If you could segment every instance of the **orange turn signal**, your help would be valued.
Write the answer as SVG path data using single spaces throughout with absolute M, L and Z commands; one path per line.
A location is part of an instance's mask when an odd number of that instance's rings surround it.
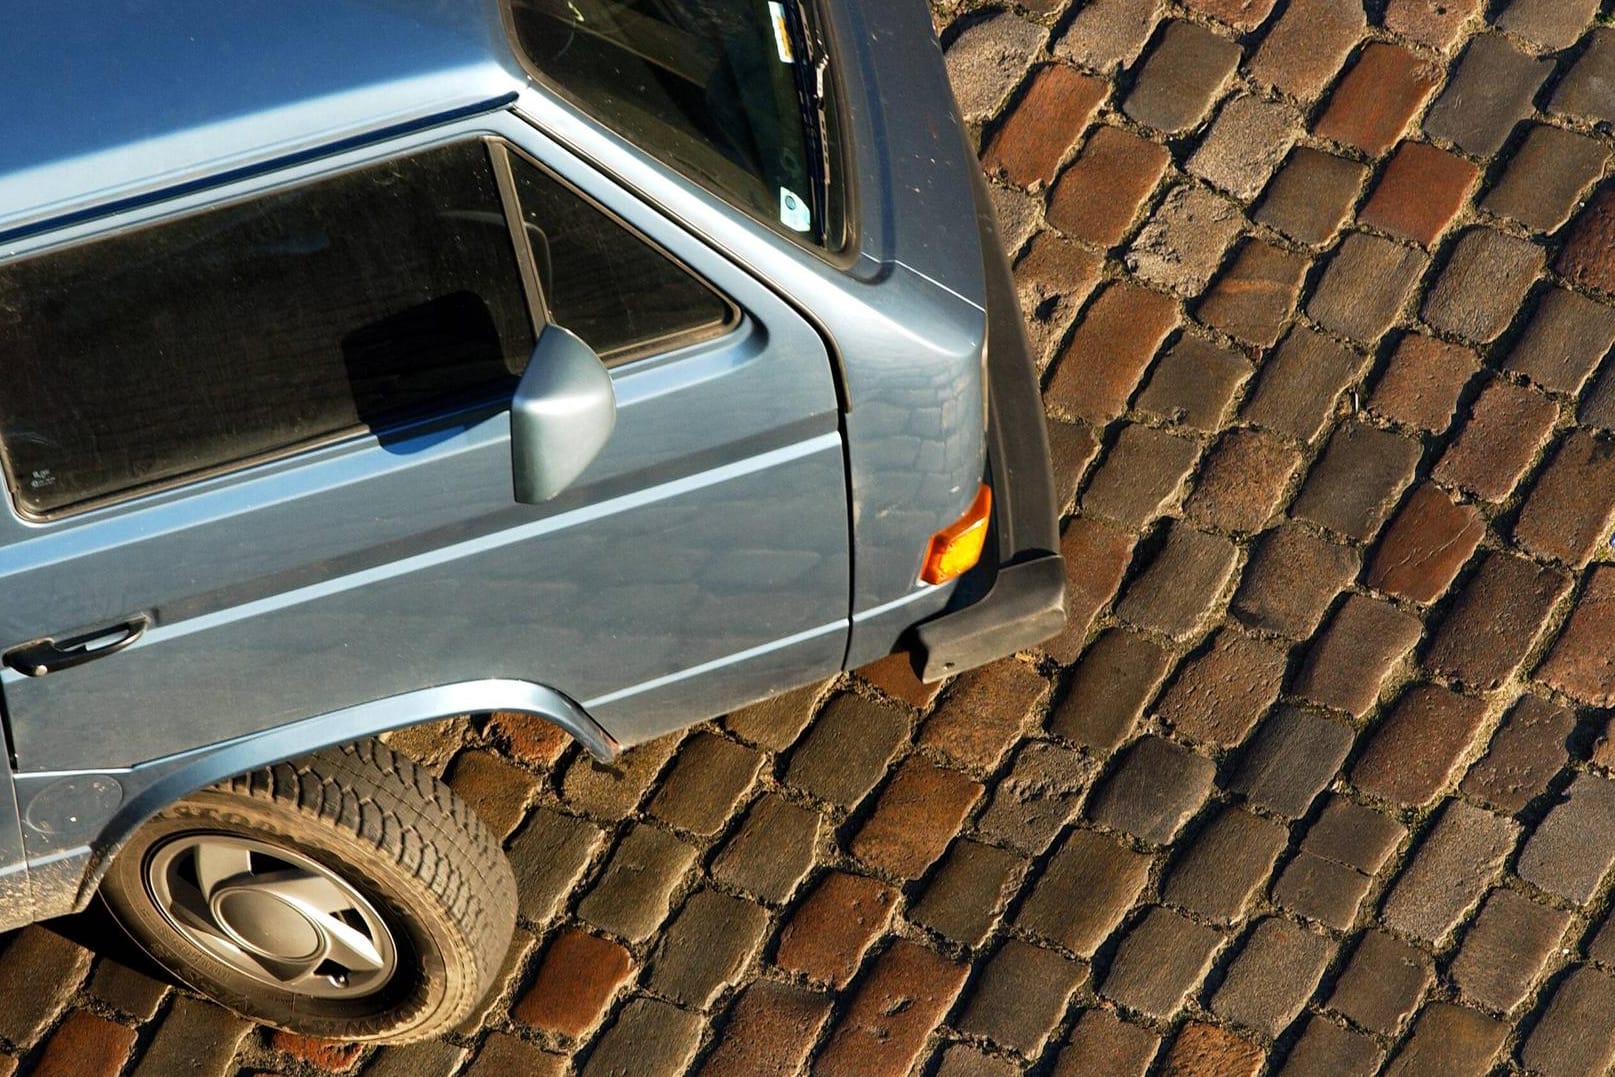
M 993 495 L 989 486 L 982 484 L 975 498 L 963 516 L 946 528 L 934 534 L 930 540 L 920 575 L 921 581 L 932 585 L 944 583 L 961 575 L 977 563 L 981 555 L 987 535 Z

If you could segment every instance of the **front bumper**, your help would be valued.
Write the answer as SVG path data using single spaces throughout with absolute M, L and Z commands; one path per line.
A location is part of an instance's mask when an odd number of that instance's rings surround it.
M 1061 556 L 1048 441 L 1036 368 L 1030 353 L 1014 283 L 1005 259 L 982 179 L 975 177 L 976 206 L 986 266 L 988 415 L 987 447 L 988 477 L 994 496 L 991 530 L 983 560 L 960 580 L 946 610 L 915 627 L 908 647 L 917 674 L 925 681 L 934 681 L 986 663 L 1048 639 L 1063 628 L 1065 573 Z

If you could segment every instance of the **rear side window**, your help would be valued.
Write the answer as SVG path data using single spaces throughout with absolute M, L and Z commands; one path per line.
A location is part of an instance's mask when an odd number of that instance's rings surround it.
M 551 318 L 573 330 L 610 361 L 666 346 L 683 333 L 720 331 L 730 320 L 730 305 L 682 268 L 568 188 L 499 147 L 472 140 L 0 267 L 0 453 L 15 502 L 23 513 L 44 518 L 342 435 L 510 396 L 532 350 L 546 300 L 523 289 L 522 264 L 530 261 L 542 283 Z M 508 202 L 502 190 L 520 190 L 520 206 Z M 516 182 L 500 182 L 512 161 Z

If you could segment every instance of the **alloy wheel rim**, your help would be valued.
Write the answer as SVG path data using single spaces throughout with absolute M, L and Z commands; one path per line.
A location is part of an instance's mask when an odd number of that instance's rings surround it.
M 377 992 L 391 979 L 398 965 L 398 951 L 389 927 L 372 902 L 336 872 L 309 857 L 285 847 L 230 834 L 191 833 L 174 836 L 151 851 L 145 870 L 145 883 L 152 901 L 165 920 L 187 941 L 234 970 L 264 984 L 301 995 L 323 998 L 355 998 Z

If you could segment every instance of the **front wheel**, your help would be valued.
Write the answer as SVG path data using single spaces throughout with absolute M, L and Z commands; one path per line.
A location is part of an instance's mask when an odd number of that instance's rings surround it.
M 497 842 L 462 800 L 430 774 L 372 740 L 248 773 L 180 801 L 146 823 L 113 861 L 100 890 L 115 918 L 150 955 L 180 979 L 253 1020 L 304 1034 L 354 1041 L 408 1042 L 438 1035 L 460 1022 L 486 994 L 508 948 L 514 925 L 516 884 Z

